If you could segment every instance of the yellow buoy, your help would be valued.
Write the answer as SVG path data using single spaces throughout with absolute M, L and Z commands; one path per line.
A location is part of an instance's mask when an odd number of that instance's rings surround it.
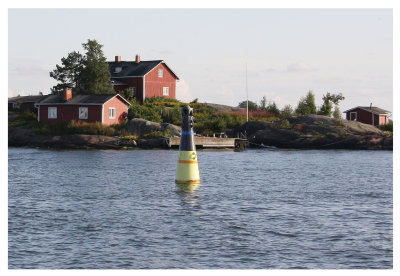
M 185 185 L 189 185 L 200 184 L 200 177 L 197 156 L 196 149 L 194 141 L 194 137 L 193 128 L 194 124 L 193 109 L 189 106 L 184 106 L 182 109 L 182 133 L 180 143 L 178 161 L 176 172 L 176 176 L 175 181 L 180 186 Z

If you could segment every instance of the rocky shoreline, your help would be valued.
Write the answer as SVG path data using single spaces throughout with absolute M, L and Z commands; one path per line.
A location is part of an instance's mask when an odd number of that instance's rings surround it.
M 339 120 L 318 115 L 309 115 L 298 117 L 291 117 L 285 120 L 269 122 L 263 121 L 250 121 L 239 127 L 228 132 L 228 136 L 233 137 L 247 136 L 249 143 L 249 147 L 262 148 L 272 147 L 290 149 L 343 149 L 366 150 L 393 150 L 393 136 L 386 133 L 375 127 L 357 122 L 344 120 Z M 59 149 L 130 149 L 139 148 L 144 149 L 169 148 L 167 138 L 135 139 L 97 135 L 87 135 L 81 134 L 48 136 L 38 135 L 28 128 L 20 127 L 9 128 L 8 137 L 8 147 L 25 147 Z M 127 124 L 127 128 L 131 134 L 140 137 L 148 133 L 167 130 L 174 135 L 180 135 L 180 128 L 172 125 L 155 123 L 140 119 L 133 119 Z
M 305 115 L 307 116 L 293 117 L 282 120 L 270 122 L 262 121 L 250 121 L 232 131 L 234 135 L 246 133 L 251 147 L 272 147 L 292 149 L 343 149 L 366 150 L 393 150 L 393 136 L 388 134 L 373 126 L 354 121 L 341 120 L 319 115 Z

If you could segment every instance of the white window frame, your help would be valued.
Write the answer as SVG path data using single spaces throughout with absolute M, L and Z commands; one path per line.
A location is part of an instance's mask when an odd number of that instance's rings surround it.
M 115 119 L 116 117 L 116 108 L 114 107 L 109 107 L 109 119 Z
M 79 116 L 79 119 L 88 119 L 88 107 L 79 107 L 79 114 L 78 112 Z M 81 114 L 82 110 L 83 110 L 86 109 L 86 116 L 81 117 Z
M 158 76 L 159 78 L 163 78 L 163 69 L 158 69 Z
M 169 96 L 169 87 L 163 87 L 163 96 Z
M 48 119 L 57 119 L 57 107 L 48 107 Z
M 136 87 L 132 87 L 134 86 L 128 88 L 131 89 L 133 91 L 133 95 L 135 98 L 136 94 Z
M 355 121 L 357 121 L 357 112 L 350 112 L 350 118 L 348 119 L 352 120 L 352 116 L 352 114 L 355 114 L 355 119 L 353 119 Z

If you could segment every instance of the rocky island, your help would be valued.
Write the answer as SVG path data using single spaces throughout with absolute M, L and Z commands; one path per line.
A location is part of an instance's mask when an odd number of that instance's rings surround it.
M 290 117 L 284 120 L 268 121 L 250 121 L 234 129 L 227 131 L 228 137 L 247 137 L 250 147 L 267 148 L 272 147 L 290 149 L 340 149 L 393 150 L 393 139 L 392 135 L 382 131 L 374 126 L 353 121 L 331 118 L 320 115 L 306 115 L 297 117 Z M 167 138 L 171 136 L 180 136 L 181 131 L 180 127 L 165 123 L 156 123 L 136 118 L 129 121 L 125 127 L 130 136 L 121 137 L 115 136 L 77 134 L 61 135 L 38 135 L 28 127 L 24 126 L 9 127 L 8 140 L 9 146 L 20 147 L 30 147 L 60 149 L 99 149 L 168 148 Z M 152 133 L 159 133 L 158 137 L 151 137 Z

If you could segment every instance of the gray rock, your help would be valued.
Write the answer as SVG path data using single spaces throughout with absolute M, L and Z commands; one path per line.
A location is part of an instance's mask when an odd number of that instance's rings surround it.
M 165 123 L 159 123 L 153 122 L 138 118 L 134 118 L 127 123 L 126 128 L 126 129 L 130 134 L 141 137 L 152 132 L 159 131 L 164 133 L 165 132 L 169 132 L 165 134 L 179 136 L 181 135 L 181 128 L 177 126 L 171 124 Z
M 281 148 L 314 149 L 383 149 L 392 150 L 393 138 L 387 135 L 379 129 L 373 126 L 354 121 L 340 120 L 320 115 L 306 115 L 308 116 L 291 117 L 286 120 L 282 120 L 270 122 L 262 121 L 250 121 L 232 131 L 234 136 L 239 136 L 246 133 L 251 146 L 269 146 Z

